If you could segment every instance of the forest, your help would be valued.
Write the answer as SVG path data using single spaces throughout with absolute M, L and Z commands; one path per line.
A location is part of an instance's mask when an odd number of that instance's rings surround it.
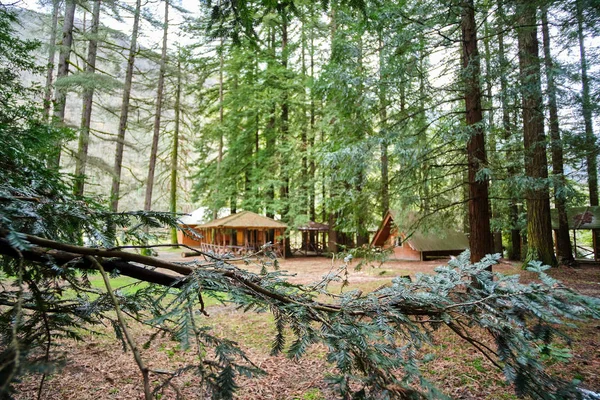
M 21 376 L 40 374 L 38 398 L 42 398 L 45 378 L 55 372 L 62 357 L 54 341 L 81 338 L 88 326 L 109 321 L 115 334 L 132 353 L 141 373 L 146 400 L 175 388 L 174 378 L 194 368 L 208 397 L 233 399 L 238 379 L 263 373 L 233 341 L 215 336 L 197 320 L 206 313 L 205 301 L 229 302 L 247 311 L 272 312 L 276 329 L 272 351 L 300 359 L 314 343 L 322 343 L 339 374 L 329 378 L 342 398 L 445 398 L 420 372 L 428 357 L 419 351 L 440 326 L 469 343 L 505 375 L 519 397 L 558 399 L 583 397 L 577 384 L 547 374 L 542 359 L 557 350 L 549 344 L 563 334 L 559 326 L 567 320 L 600 319 L 599 299 L 572 291 L 547 274 L 549 268 L 576 268 L 583 258 L 599 261 L 600 239 L 598 181 L 600 78 L 600 3 L 596 0 L 451 0 L 443 4 L 427 0 L 210 0 L 206 1 L 34 0 L 0 5 L 0 279 L 0 398 L 13 398 Z M 311 221 L 329 224 L 329 252 L 340 252 L 344 265 L 312 286 L 289 283 L 266 248 L 253 262 L 262 268 L 255 273 L 213 254 L 204 254 L 201 266 L 151 256 L 157 248 L 177 244 L 177 218 L 203 206 L 207 221 L 229 212 L 250 211 L 285 222 L 291 231 Z M 328 283 L 344 281 L 352 247 L 368 255 L 370 239 L 387 211 L 420 216 L 409 228 L 431 233 L 449 225 L 468 234 L 469 250 L 432 275 L 412 282 L 395 277 L 392 284 L 365 295 L 360 290 L 329 297 Z M 167 375 L 146 366 L 126 320 L 147 325 L 198 351 L 197 364 Z M 536 283 L 523 283 L 493 270 L 503 256 L 538 276 Z M 149 284 L 129 293 L 111 289 L 110 280 L 123 275 Z M 106 289 L 100 293 L 90 286 L 90 277 L 99 274 Z M 573 223 L 571 209 L 587 210 Z M 577 230 L 583 222 L 592 224 L 590 231 Z M 487 342 L 474 331 L 489 334 Z

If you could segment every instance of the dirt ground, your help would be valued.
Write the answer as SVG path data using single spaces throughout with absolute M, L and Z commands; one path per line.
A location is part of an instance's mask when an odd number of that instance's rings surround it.
M 281 356 L 273 357 L 268 354 L 275 330 L 272 319 L 268 314 L 243 313 L 227 305 L 208 308 L 210 317 L 202 319 L 201 323 L 212 328 L 212 334 L 235 339 L 256 364 L 267 372 L 267 376 L 242 380 L 236 398 L 241 399 L 321 400 L 338 399 L 323 377 L 334 371 L 324 358 L 327 349 L 315 345 L 307 356 L 297 361 Z M 120 342 L 112 338 L 110 330 L 107 326 L 105 335 L 88 334 L 84 341 L 61 341 L 61 348 L 66 354 L 63 371 L 47 378 L 42 399 L 143 399 L 140 374 L 130 352 L 124 353 Z M 516 399 L 513 390 L 504 383 L 502 373 L 495 370 L 487 360 L 464 345 L 460 338 L 441 330 L 435 335 L 434 344 L 435 360 L 430 363 L 426 375 L 448 395 L 457 399 Z M 571 363 L 551 367 L 568 379 L 578 378 L 586 388 L 600 392 L 600 321 L 592 321 L 569 331 L 574 340 Z M 414 276 L 418 273 L 432 273 L 435 267 L 444 264 L 444 260 L 423 262 L 389 261 L 382 265 L 363 267 L 361 271 L 350 270 L 350 283 L 364 290 L 373 290 L 399 275 Z M 172 371 L 194 361 L 194 354 L 181 349 L 177 343 L 160 337 L 141 353 L 151 369 Z M 281 269 L 291 272 L 290 280 L 299 283 L 309 283 L 317 281 L 335 266 L 328 258 L 299 258 L 281 260 Z M 553 269 L 551 274 L 576 290 L 588 295 L 600 297 L 600 266 L 563 269 Z M 167 388 L 159 399 L 177 399 L 178 394 L 187 399 L 205 399 L 199 378 L 191 372 L 174 379 L 174 388 Z M 19 386 L 18 400 L 36 398 L 39 379 L 38 375 L 29 377 Z M 146 342 L 152 332 L 147 328 L 132 322 L 132 329 L 139 344 Z M 503 261 L 494 270 L 509 274 L 519 273 L 519 265 Z M 166 252 L 160 256 L 170 261 L 190 261 L 189 257 L 182 260 L 178 253 Z M 158 384 L 164 378 L 156 374 L 153 378 L 153 384 Z M 527 280 L 533 277 L 524 272 L 522 279 Z

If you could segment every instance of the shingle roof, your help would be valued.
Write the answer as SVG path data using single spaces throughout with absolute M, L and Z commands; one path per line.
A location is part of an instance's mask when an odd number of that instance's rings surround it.
M 248 211 L 243 211 L 225 217 L 216 219 L 198 226 L 197 228 L 229 228 L 233 229 L 238 228 L 254 228 L 277 229 L 286 229 L 287 225 L 279 221 Z
M 600 229 L 600 206 L 588 206 L 586 207 L 572 207 L 567 209 L 567 214 L 569 229 Z M 556 209 L 551 209 L 552 229 L 558 229 L 558 214 Z

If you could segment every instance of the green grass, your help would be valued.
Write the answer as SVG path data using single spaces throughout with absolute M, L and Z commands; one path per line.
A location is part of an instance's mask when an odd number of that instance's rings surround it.
M 139 290 L 148 287 L 149 284 L 145 282 L 141 282 L 137 279 L 125 276 L 119 276 L 114 278 L 110 278 L 110 283 L 113 290 L 119 290 L 125 294 L 130 295 L 135 293 Z M 105 283 L 100 274 L 89 276 L 89 280 L 91 284 L 92 288 L 103 290 L 105 290 Z
M 301 396 L 303 397 L 295 397 L 294 400 L 324 400 L 325 398 L 319 389 L 315 388 L 311 389 L 310 389 Z

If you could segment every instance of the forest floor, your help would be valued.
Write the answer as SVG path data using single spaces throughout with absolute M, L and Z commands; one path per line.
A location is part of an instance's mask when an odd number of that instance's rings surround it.
M 305 357 L 297 361 L 283 356 L 270 356 L 270 349 L 275 333 L 273 319 L 269 314 L 244 313 L 229 306 L 213 305 L 206 308 L 211 317 L 202 317 L 204 326 L 210 327 L 215 335 L 236 340 L 253 361 L 268 374 L 263 377 L 241 379 L 237 399 L 326 400 L 338 398 L 328 386 L 325 377 L 335 369 L 325 361 L 326 349 L 321 346 L 313 346 Z M 85 340 L 79 341 L 69 340 L 61 341 L 61 350 L 67 355 L 61 372 L 46 378 L 42 399 L 143 399 L 143 393 L 140 374 L 130 352 L 123 353 L 121 342 L 111 336 L 111 327 L 100 328 L 101 334 L 85 333 Z M 517 399 L 512 388 L 504 382 L 502 373 L 455 335 L 441 329 L 434 334 L 433 345 L 427 351 L 436 354 L 435 359 L 427 364 L 426 376 L 453 399 Z M 586 388 L 600 393 L 600 321 L 593 321 L 568 330 L 572 340 L 572 357 L 568 363 L 558 363 L 549 367 L 551 371 L 569 380 L 579 379 Z M 423 262 L 389 261 L 377 267 L 368 266 L 349 273 L 350 287 L 343 290 L 358 288 L 364 291 L 374 290 L 399 275 L 414 276 L 418 273 L 432 273 L 436 266 L 444 264 L 444 260 Z M 194 362 L 194 352 L 182 350 L 178 343 L 159 337 L 147 348 L 140 351 L 151 369 L 171 371 Z M 554 268 L 549 274 L 583 294 L 600 297 L 600 266 L 575 268 Z M 289 280 L 299 283 L 308 283 L 317 281 L 332 268 L 332 260 L 324 258 L 305 258 L 299 257 L 281 261 L 280 268 L 294 274 Z M 167 388 L 159 399 L 177 399 L 176 390 L 186 399 L 205 399 L 198 376 L 190 372 L 173 379 L 177 389 Z M 40 376 L 33 375 L 26 378 L 18 387 L 17 399 L 36 399 Z M 531 280 L 533 275 L 520 270 L 518 264 L 503 261 L 493 269 L 506 274 L 520 273 L 523 281 Z M 152 332 L 149 328 L 134 323 L 131 327 L 140 346 L 148 340 Z M 181 261 L 178 252 L 161 252 L 160 257 L 172 261 Z M 163 377 L 154 376 L 153 383 L 158 384 Z

